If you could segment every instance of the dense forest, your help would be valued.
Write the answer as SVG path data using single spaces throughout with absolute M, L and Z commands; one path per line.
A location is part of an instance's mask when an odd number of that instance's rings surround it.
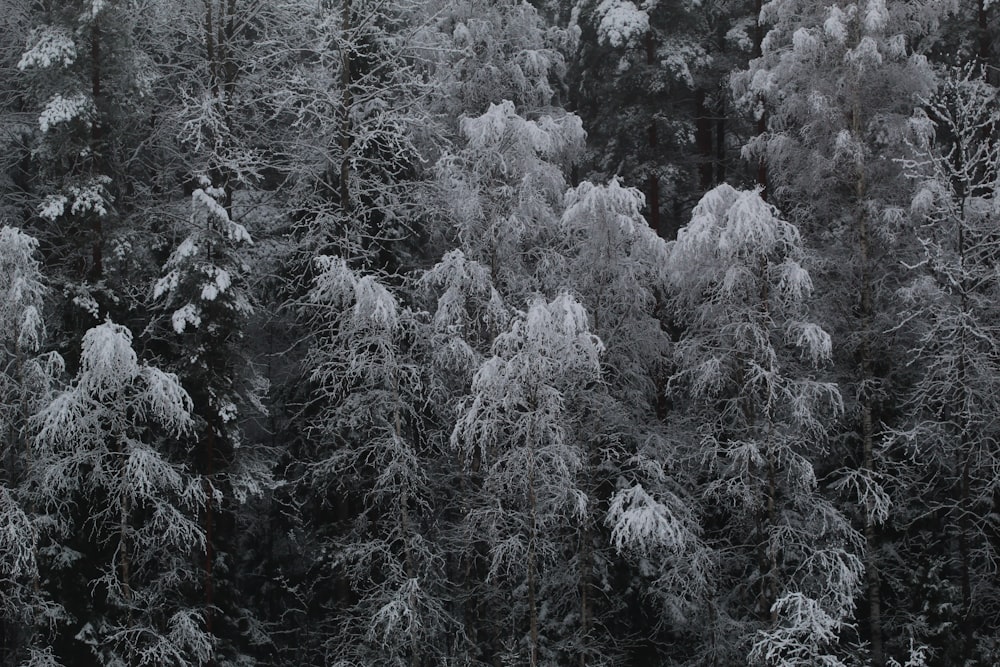
M 962 0 L 0 0 L 0 665 L 4 667 L 621 666 L 986 667 L 1000 663 L 1000 1 Z

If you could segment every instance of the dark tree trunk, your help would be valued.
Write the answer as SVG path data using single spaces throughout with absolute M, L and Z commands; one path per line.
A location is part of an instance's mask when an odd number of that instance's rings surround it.
M 98 170 L 101 166 L 103 132 L 101 112 L 102 106 L 101 32 L 99 22 L 95 19 L 91 32 L 91 94 L 96 110 L 95 118 L 91 126 L 91 148 Z M 100 215 L 92 213 L 92 224 L 94 237 L 92 243 L 91 279 L 98 282 L 103 276 L 103 222 Z
M 654 169 L 651 169 L 648 176 L 647 187 L 648 225 L 659 234 L 661 234 L 659 189 L 660 187 L 659 178 Z M 655 165 L 658 148 L 658 136 L 655 118 L 651 118 L 648 128 L 647 142 L 649 151 L 649 161 Z M 646 65 L 652 67 L 655 63 L 655 42 L 652 32 L 648 32 L 645 37 Z
M 708 191 L 714 184 L 713 163 L 715 156 L 713 149 L 712 122 L 706 103 L 707 96 L 704 88 L 696 88 L 695 93 L 695 140 L 697 153 L 699 181 L 699 187 L 702 192 Z
M 727 131 L 726 118 L 727 111 L 724 98 L 719 104 L 718 116 L 716 120 L 716 136 L 715 140 L 716 156 L 715 179 L 716 184 L 725 182 L 727 174 L 726 171 L 727 158 L 726 143 L 726 133 Z
M 764 29 L 760 17 L 763 4 L 763 0 L 755 0 L 755 20 L 753 56 L 759 59 L 762 55 L 762 45 L 764 34 Z M 764 201 L 768 201 L 769 189 L 767 166 L 765 156 L 761 155 L 758 159 L 756 174 L 756 184 L 761 190 L 761 196 Z M 762 110 L 756 124 L 756 136 L 763 136 L 767 131 L 767 120 L 766 113 Z

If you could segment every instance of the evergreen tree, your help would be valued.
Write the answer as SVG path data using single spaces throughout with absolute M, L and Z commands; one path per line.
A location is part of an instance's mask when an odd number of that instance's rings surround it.
M 323 538 L 319 565 L 322 583 L 339 580 L 350 592 L 327 601 L 329 617 L 322 622 L 329 634 L 320 647 L 325 659 L 339 665 L 436 665 L 448 659 L 457 630 L 446 610 L 444 559 L 430 529 L 436 506 L 432 459 L 442 453 L 424 440 L 421 425 L 421 369 L 411 359 L 408 347 L 416 332 L 416 319 L 378 280 L 354 273 L 341 258 L 319 257 L 320 273 L 309 299 L 319 326 L 307 360 L 323 403 L 316 422 L 319 449 L 308 473 L 309 482 L 320 496 L 332 487 L 357 509 L 348 525 L 335 526 L 344 532 L 337 534 L 318 521 L 313 527 Z M 314 593 L 323 601 L 322 585 Z
M 246 607 L 242 568 L 248 563 L 239 559 L 240 510 L 250 496 L 260 495 L 270 483 L 270 463 L 261 448 L 244 441 L 244 427 L 249 416 L 267 412 L 261 401 L 264 388 L 246 348 L 246 329 L 254 310 L 247 284 L 246 247 L 253 243 L 245 226 L 232 220 L 223 205 L 227 195 L 222 188 L 212 187 L 206 177 L 193 194 L 188 236 L 174 249 L 165 266 L 165 273 L 156 283 L 152 295 L 164 312 L 162 336 L 171 346 L 169 357 L 178 360 L 172 365 L 193 401 L 197 445 L 190 464 L 202 477 L 206 499 L 201 522 L 207 539 L 202 586 L 206 628 L 218 638 L 218 659 L 241 662 L 252 645 L 263 643 L 252 611 Z
M 788 212 L 814 246 L 832 249 L 816 272 L 817 290 L 829 308 L 824 321 L 834 338 L 834 353 L 848 409 L 842 447 L 851 452 L 847 474 L 856 493 L 857 515 L 866 533 L 867 631 L 875 667 L 884 665 L 880 522 L 884 520 L 885 492 L 880 447 L 882 423 L 893 424 L 896 400 L 894 386 L 907 382 L 898 364 L 903 352 L 891 336 L 881 335 L 899 323 L 890 294 L 901 278 L 895 258 L 912 252 L 904 235 L 905 188 L 899 187 L 910 113 L 933 87 L 936 80 L 925 56 L 912 50 L 921 36 L 931 34 L 945 3 L 907 3 L 890 0 L 833 3 L 827 7 L 797 0 L 774 0 L 763 7 L 761 20 L 770 26 L 762 42 L 762 55 L 734 78 L 735 91 L 756 115 L 766 114 L 766 130 L 746 144 L 745 154 L 766 164 L 769 199 Z

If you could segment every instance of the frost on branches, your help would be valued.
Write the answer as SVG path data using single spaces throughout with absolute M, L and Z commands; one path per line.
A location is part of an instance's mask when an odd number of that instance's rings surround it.
M 572 114 L 546 115 L 532 121 L 519 115 L 510 101 L 491 105 L 483 115 L 463 119 L 460 125 L 467 144 L 457 155 L 444 157 L 437 166 L 439 183 L 460 246 L 465 255 L 487 267 L 493 284 L 504 297 L 522 303 L 536 291 L 557 288 L 549 283 L 558 269 L 550 264 L 556 260 L 550 249 L 556 246 L 559 214 L 566 186 L 563 171 L 581 151 L 585 136 L 580 119 Z
M 669 392 L 686 406 L 691 456 L 710 467 L 712 478 L 704 488 L 709 520 L 705 541 L 717 545 L 720 573 L 715 594 L 721 615 L 710 622 L 708 632 L 723 632 L 725 615 L 744 620 L 727 640 L 731 649 L 748 656 L 756 665 L 843 664 L 838 639 L 851 618 L 864 571 L 859 556 L 864 539 L 820 490 L 813 463 L 824 453 L 830 426 L 843 408 L 836 385 L 815 379 L 816 368 L 831 358 L 830 336 L 806 318 L 812 283 L 804 267 L 801 235 L 754 191 L 738 191 L 725 184 L 705 194 L 671 249 L 669 268 L 685 330 L 676 348 L 677 368 Z
M 32 479 L 32 497 L 51 516 L 51 546 L 46 552 L 49 567 L 60 577 L 87 577 L 86 585 L 109 604 L 97 606 L 70 606 L 64 631 L 88 647 L 103 665 L 198 665 L 211 655 L 212 645 L 201 624 L 201 614 L 182 603 L 182 590 L 196 582 L 189 554 L 204 548 L 204 537 L 196 517 L 205 500 L 200 481 L 170 459 L 178 439 L 191 429 L 191 401 L 174 376 L 139 361 L 132 347 L 132 334 L 125 328 L 109 321 L 89 330 L 83 338 L 80 368 L 72 384 L 33 418 L 37 432 L 37 470 Z M 90 563 L 60 556 L 75 552 L 90 553 Z
M 323 539 L 322 568 L 325 576 L 350 588 L 352 601 L 335 618 L 322 620 L 333 634 L 323 649 L 347 664 L 401 664 L 440 663 L 444 634 L 455 630 L 444 596 L 441 548 L 418 528 L 428 523 L 435 511 L 429 456 L 434 452 L 421 443 L 423 401 L 421 370 L 412 358 L 408 343 L 416 333 L 417 319 L 376 277 L 355 272 L 340 257 L 320 256 L 315 263 L 319 271 L 306 307 L 314 319 L 316 335 L 306 361 L 317 393 L 315 428 L 321 437 L 307 476 L 309 487 L 331 503 L 357 503 L 360 514 L 344 534 L 330 535 L 329 527 L 318 527 Z
M 942 515 L 943 530 L 919 530 L 904 545 L 910 568 L 916 560 L 927 572 L 926 611 L 905 619 L 911 635 L 928 644 L 945 647 L 943 657 L 953 662 L 995 662 L 998 653 L 986 636 L 992 623 L 986 610 L 1000 602 L 1000 591 L 992 574 L 1000 561 L 986 537 L 995 518 L 992 488 L 1000 474 L 1000 461 L 995 444 L 1000 434 L 992 417 L 1000 408 L 1000 380 L 996 371 L 1000 286 L 996 268 L 1000 259 L 996 231 L 1000 216 L 996 191 L 1000 174 L 1000 147 L 995 136 L 1000 123 L 996 88 L 985 81 L 979 67 L 944 69 L 940 88 L 913 116 L 912 156 L 902 162 L 915 185 L 910 210 L 922 254 L 909 269 L 908 280 L 897 293 L 904 308 L 901 330 L 913 337 L 907 359 L 917 377 L 904 404 L 906 420 L 886 438 L 919 464 L 902 475 L 896 504 L 914 517 L 933 512 Z M 933 586 L 951 590 L 954 602 L 933 603 Z
M 581 304 L 565 293 L 548 302 L 537 297 L 493 343 L 493 355 L 484 362 L 473 379 L 470 395 L 465 400 L 450 441 L 474 470 L 481 470 L 481 483 L 467 519 L 469 533 L 483 537 L 489 549 L 483 564 L 489 572 L 479 594 L 495 605 L 494 619 L 498 626 L 515 629 L 506 651 L 511 658 L 535 664 L 577 654 L 595 640 L 576 635 L 581 627 L 568 622 L 555 633 L 539 634 L 539 619 L 544 613 L 565 617 L 581 611 L 572 592 L 579 583 L 574 573 L 575 536 L 592 511 L 583 480 L 587 435 L 578 431 L 579 413 L 589 388 L 600 381 L 600 357 L 604 345 L 590 331 L 587 314 Z

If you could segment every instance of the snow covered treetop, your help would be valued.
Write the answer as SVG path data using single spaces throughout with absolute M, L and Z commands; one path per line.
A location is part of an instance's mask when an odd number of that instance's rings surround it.
M 682 269 L 691 261 L 701 262 L 711 258 L 758 257 L 765 258 L 775 253 L 783 254 L 788 250 L 801 244 L 800 235 L 796 227 L 780 219 L 777 210 L 761 198 L 759 190 L 739 191 L 726 184 L 722 184 L 705 194 L 693 211 L 691 222 L 678 232 L 678 238 L 672 250 L 672 265 Z
M 603 0 L 598 7 L 596 12 L 600 19 L 598 26 L 598 39 L 601 44 L 609 44 L 614 47 L 632 44 L 643 37 L 649 30 L 649 17 L 646 11 L 637 7 L 631 0 Z
M 510 330 L 498 336 L 494 345 L 494 354 L 510 363 L 521 357 L 525 362 L 525 369 L 544 378 L 563 375 L 569 369 L 587 369 L 593 372 L 599 372 L 599 358 L 604 349 L 603 344 L 597 336 L 590 333 L 587 313 L 583 306 L 571 296 L 563 293 L 549 303 L 540 297 L 534 300 L 525 314 L 514 322 Z
M 543 116 L 536 121 L 527 120 L 517 114 L 513 102 L 505 100 L 499 104 L 491 104 L 488 110 L 480 116 L 461 120 L 461 128 L 472 150 L 487 150 L 499 148 L 507 143 L 519 144 L 546 158 L 558 158 L 572 155 L 582 150 L 586 135 L 580 118 L 574 114 L 568 113 L 557 117 Z
M 314 261 L 321 272 L 315 279 L 315 286 L 310 294 L 312 300 L 346 310 L 350 309 L 352 322 L 373 330 L 394 331 L 399 325 L 399 308 L 396 300 L 385 287 L 371 276 L 358 276 L 341 257 L 321 256 Z
M 71 33 L 64 28 L 45 25 L 34 30 L 29 38 L 30 47 L 23 53 L 17 65 L 18 69 L 23 71 L 32 67 L 47 68 L 57 65 L 67 67 L 73 64 L 77 57 L 77 49 Z

